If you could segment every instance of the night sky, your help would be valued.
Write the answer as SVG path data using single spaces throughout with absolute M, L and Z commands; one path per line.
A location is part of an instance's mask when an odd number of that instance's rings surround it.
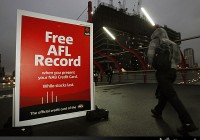
M 87 7 L 88 0 L 0 0 L 0 51 L 2 59 L 2 66 L 4 66 L 6 74 L 9 74 L 13 72 L 15 68 L 15 60 L 16 38 L 16 27 L 17 13 L 17 9 L 20 9 L 49 15 L 76 20 L 80 15 Z M 143 0 L 142 5 L 149 13 L 155 22 L 163 26 L 166 25 L 176 31 L 181 33 L 182 39 L 195 36 L 200 35 L 200 0 L 147 0 Z M 200 38 L 193 40 L 182 42 L 181 46 L 182 50 L 186 48 L 193 48 L 195 52 L 195 60 L 200 66 Z M 136 10 L 137 6 L 137 0 L 126 0 L 126 5 L 129 13 L 133 13 L 134 5 Z M 87 9 L 79 19 L 81 21 L 87 21 Z M 120 0 L 114 0 L 114 6 L 119 7 L 118 3 Z M 97 0 L 92 0 L 93 4 L 93 8 L 97 6 Z M 100 0 L 103 2 L 109 3 L 109 0 Z

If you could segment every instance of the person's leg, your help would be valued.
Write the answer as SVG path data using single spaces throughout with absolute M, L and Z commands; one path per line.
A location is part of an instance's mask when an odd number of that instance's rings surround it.
M 158 118 L 162 118 L 162 113 L 166 105 L 167 101 L 166 97 L 165 97 L 163 93 L 162 95 L 163 90 L 162 92 L 161 87 L 163 86 L 164 82 L 163 82 L 165 78 L 165 74 L 164 76 L 163 73 L 161 71 L 157 71 L 156 73 L 156 77 L 158 84 L 156 91 L 156 97 L 158 100 L 158 104 L 150 111 L 152 112 L 154 117 Z
M 95 84 L 97 87 L 97 77 L 95 77 Z
M 168 100 L 170 103 L 176 111 L 177 112 L 182 123 L 187 124 L 185 123 L 189 123 L 193 124 L 193 122 L 190 116 L 180 100 L 177 95 L 175 90 L 173 86 L 173 81 L 175 81 L 176 77 L 176 70 L 174 69 L 172 69 L 168 71 L 157 71 L 156 73 L 156 77 L 159 85 L 161 98 L 159 100 L 158 104 L 155 108 L 156 111 L 162 114 L 162 112 Z
M 158 100 L 160 96 L 160 88 L 158 83 L 156 90 L 155 95 L 155 96 Z
M 158 98 L 158 103 L 155 107 L 154 109 L 158 114 L 162 115 L 162 113 L 167 103 L 167 101 L 165 97 L 161 96 Z
M 107 76 L 107 82 L 109 82 L 109 73 Z
M 184 127 L 186 127 L 190 125 L 190 128 L 188 127 L 187 131 L 192 131 L 196 128 L 192 119 L 185 107 L 177 95 L 177 94 L 173 86 L 173 83 L 169 81 L 176 81 L 174 80 L 176 76 L 176 71 L 175 69 L 171 69 L 168 74 L 168 81 L 170 82 L 165 82 L 166 85 L 164 86 L 168 87 L 164 90 L 167 92 L 164 92 L 165 96 L 169 102 L 175 110 L 176 111 L 178 115 L 180 120 Z
M 111 84 L 112 79 L 112 75 L 110 75 L 109 84 Z

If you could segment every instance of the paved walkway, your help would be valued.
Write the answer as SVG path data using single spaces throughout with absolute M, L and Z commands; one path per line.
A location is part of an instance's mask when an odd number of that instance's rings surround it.
M 157 101 L 154 95 L 156 84 L 140 84 L 126 83 L 128 84 L 102 85 L 96 86 L 96 91 L 95 100 L 99 108 L 103 108 L 109 110 L 109 121 L 89 122 L 86 121 L 85 117 L 76 118 L 72 119 L 59 121 L 46 124 L 37 125 L 32 127 L 32 136 L 101 136 L 99 137 L 106 136 L 126 136 L 139 137 L 143 136 L 146 137 L 177 136 L 181 136 L 176 132 L 176 128 L 181 125 L 177 115 L 173 108 L 168 104 L 163 114 L 164 121 L 159 121 L 152 117 L 150 112 L 151 108 L 155 105 Z M 176 85 L 175 88 L 180 98 L 193 118 L 196 125 L 200 127 L 200 101 L 200 86 L 194 85 Z M 1 111 L 0 120 L 0 129 L 2 129 L 9 116 L 11 116 L 12 112 L 12 98 L 10 95 L 9 97 L 0 99 L 0 107 Z M 200 131 L 197 131 L 190 134 L 190 135 L 195 137 L 200 136 Z M 0 135 L 9 135 L 11 134 L 4 131 L 0 131 Z M 8 91 L 4 91 L 6 95 L 12 94 L 12 90 Z M 1 90 L 1 95 L 4 94 Z

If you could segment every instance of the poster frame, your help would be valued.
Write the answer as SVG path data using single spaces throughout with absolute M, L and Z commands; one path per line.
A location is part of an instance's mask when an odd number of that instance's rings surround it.
M 83 111 L 76 112 L 46 117 L 29 120 L 21 121 L 19 120 L 20 110 L 20 77 L 21 79 L 20 70 L 21 48 L 21 40 L 22 20 L 22 16 L 28 16 L 41 19 L 65 23 L 69 23 L 75 25 L 83 26 L 86 27 L 90 27 L 90 98 L 91 110 L 94 110 L 94 97 L 93 70 L 93 25 L 94 24 L 85 22 L 74 20 L 53 16 L 27 11 L 19 9 L 17 9 L 17 17 L 16 44 L 16 64 L 15 69 L 16 67 L 15 76 L 16 76 L 15 80 L 15 88 L 13 92 L 13 113 L 14 117 L 12 122 L 14 127 L 27 126 L 35 125 L 40 124 L 67 119 L 78 117 L 85 116 L 87 110 Z

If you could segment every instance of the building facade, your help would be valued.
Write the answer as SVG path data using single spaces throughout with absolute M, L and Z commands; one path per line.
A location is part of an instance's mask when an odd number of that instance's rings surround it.
M 0 55 L 0 77 L 4 77 L 5 75 L 4 67 L 2 67 L 1 62 L 1 53 Z
M 184 56 L 186 63 L 189 68 L 191 68 L 195 67 L 195 63 L 194 54 L 194 50 L 191 48 L 186 48 L 188 49 L 184 49 Z
M 100 3 L 98 7 L 96 8 L 92 18 L 92 20 L 94 27 L 94 62 L 97 67 L 101 69 L 101 71 L 105 71 L 111 66 L 117 71 L 132 71 L 143 70 L 148 68 L 147 51 L 149 43 L 152 39 L 150 37 L 156 27 L 151 26 L 147 20 L 137 14 L 132 14 L 128 13 L 122 9 L 115 7 L 105 3 Z M 169 38 L 173 41 L 180 40 L 181 37 L 179 33 L 169 28 L 165 25 L 163 28 L 167 31 Z M 114 40 L 109 36 L 103 29 L 105 27 L 117 38 Z M 179 44 L 182 42 L 178 42 Z

